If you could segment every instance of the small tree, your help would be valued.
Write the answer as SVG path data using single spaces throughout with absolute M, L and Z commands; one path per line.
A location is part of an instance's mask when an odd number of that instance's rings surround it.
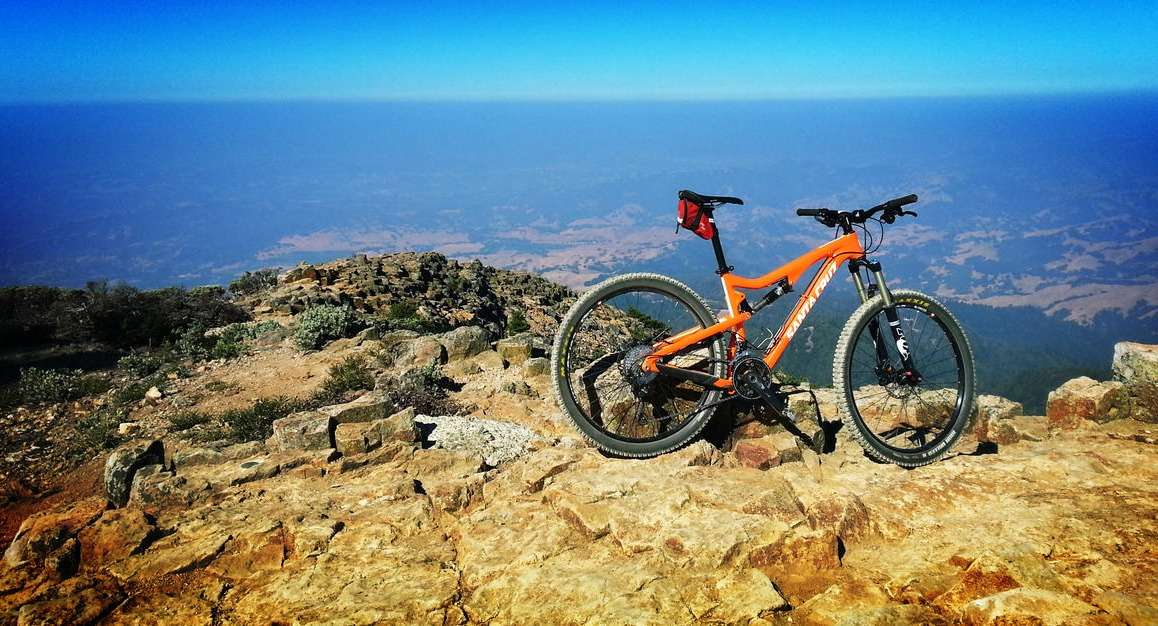
M 524 314 L 521 310 L 515 309 L 509 314 L 507 324 L 507 330 L 509 337 L 530 330 L 530 326 Z

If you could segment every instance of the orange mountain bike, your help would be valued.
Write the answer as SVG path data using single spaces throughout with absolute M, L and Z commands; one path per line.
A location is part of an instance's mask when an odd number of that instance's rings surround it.
M 559 403 L 586 437 L 605 451 L 628 457 L 649 457 L 680 448 L 700 433 L 719 405 L 737 399 L 769 406 L 773 417 L 808 444 L 819 445 L 819 441 L 801 431 L 786 408 L 786 395 L 795 389 L 781 383 L 773 372 L 790 343 L 841 265 L 847 263 L 861 304 L 844 327 L 836 346 L 832 378 L 842 400 L 841 419 L 871 457 L 909 467 L 931 463 L 944 455 L 970 424 L 975 396 L 974 361 L 967 337 L 952 314 L 938 300 L 913 290 L 889 290 L 880 264 L 867 256 L 878 248 L 865 223 L 892 224 L 898 217 L 917 214 L 902 207 L 917 201 L 917 195 L 904 196 L 865 210 L 799 209 L 795 212 L 836 230 L 835 239 L 758 278 L 741 277 L 727 263 L 713 215 L 723 204 L 744 204 L 739 198 L 679 192 L 679 225 L 712 242 L 727 309 L 717 318 L 699 295 L 677 280 L 659 274 L 635 273 L 610 278 L 583 294 L 562 320 L 552 351 L 552 373 Z M 784 323 L 764 341 L 752 341 L 745 332 L 745 323 L 770 304 L 796 288 L 809 269 L 819 264 Z M 754 303 L 740 290 L 766 290 Z M 867 252 L 857 231 L 869 242 Z

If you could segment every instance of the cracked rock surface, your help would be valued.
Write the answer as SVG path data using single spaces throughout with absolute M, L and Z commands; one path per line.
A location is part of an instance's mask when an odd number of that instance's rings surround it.
M 212 463 L 204 458 L 177 475 L 200 487 L 169 505 L 116 509 L 90 498 L 30 517 L 4 566 L 0 608 L 6 622 L 40 619 L 118 624 L 155 620 L 171 623 L 647 623 L 1033 623 L 1154 624 L 1158 486 L 1154 444 L 1108 434 L 1145 426 L 1119 422 L 1059 432 L 1045 441 L 1023 441 L 987 455 L 961 455 L 915 471 L 873 463 L 842 438 L 835 453 L 761 471 L 730 462 L 705 443 L 649 461 L 608 459 L 592 449 L 542 445 L 492 467 L 483 449 L 429 448 L 397 441 L 371 453 L 338 459 L 306 450 L 293 457 L 263 457 L 283 469 L 238 483 L 239 461 Z M 79 565 L 70 569 L 52 557 L 79 537 Z

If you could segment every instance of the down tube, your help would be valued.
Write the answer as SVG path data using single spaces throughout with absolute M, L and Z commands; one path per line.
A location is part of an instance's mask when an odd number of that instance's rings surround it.
M 838 257 L 828 257 L 790 313 L 785 323 L 777 333 L 773 347 L 764 359 L 770 368 L 774 368 L 779 361 L 798 330 L 816 303 L 835 275 L 842 262 Z

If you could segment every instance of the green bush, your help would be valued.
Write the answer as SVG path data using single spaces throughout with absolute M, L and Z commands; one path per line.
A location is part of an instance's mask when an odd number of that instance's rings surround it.
M 512 336 L 530 330 L 530 326 L 524 314 L 521 310 L 516 309 L 508 316 L 507 327 L 508 336 Z
M 126 406 L 134 404 L 143 399 L 146 392 L 151 385 L 146 382 L 138 381 L 129 384 L 119 389 L 114 393 L 113 400 L 114 404 L 120 406 Z
M 246 272 L 241 276 L 229 283 L 229 291 L 236 295 L 250 295 L 276 287 L 277 283 L 278 271 L 276 268 L 265 268 L 250 272 Z
M 117 362 L 117 367 L 121 370 L 138 377 L 148 376 L 158 371 L 161 367 L 165 365 L 165 360 L 155 355 L 141 352 L 135 352 L 120 358 Z
M 20 379 L 16 386 L 16 395 L 25 402 L 34 403 L 57 402 L 88 397 L 104 393 L 113 387 L 107 375 L 100 373 L 84 373 L 80 370 L 66 370 L 31 368 L 21 369 Z
M 173 346 L 174 351 L 183 357 L 196 361 L 204 360 L 209 358 L 214 341 L 207 337 L 204 326 L 194 323 L 180 330 Z
M 169 419 L 171 424 L 176 431 L 184 431 L 199 425 L 212 421 L 212 417 L 207 414 L 194 411 L 186 411 L 172 415 Z
M 435 415 L 455 414 L 461 411 L 461 407 L 449 397 L 448 390 L 451 383 L 442 373 L 439 367 L 429 366 L 411 372 L 400 377 L 395 384 L 390 385 L 383 391 L 383 396 L 389 404 L 389 411 L 396 412 L 412 406 L 418 414 Z
M 327 377 L 315 398 L 316 403 L 327 403 L 341 401 L 347 392 L 373 389 L 375 381 L 365 357 L 360 355 L 351 355 L 329 369 Z
M 247 349 L 244 342 L 252 337 L 252 326 L 247 323 L 236 323 L 225 327 L 215 335 L 208 337 L 211 344 L 209 351 L 209 357 L 215 359 L 231 359 L 236 358 L 246 353 Z
M 81 398 L 94 396 L 102 394 L 115 386 L 106 375 L 101 373 L 90 373 L 79 376 L 76 380 L 75 385 L 75 396 Z
M 384 331 L 395 330 L 409 330 L 421 333 L 441 332 L 449 329 L 448 325 L 439 320 L 430 319 L 419 313 L 417 302 L 410 300 L 401 300 L 392 303 L 388 309 L 386 315 L 376 320 L 377 327 Z
M 20 395 L 25 402 L 34 403 L 57 402 L 66 400 L 76 395 L 79 372 L 74 372 L 63 370 L 32 368 L 21 369 L 18 387 Z
M 78 421 L 76 425 L 76 429 L 78 436 L 76 442 L 77 447 L 76 452 L 81 456 L 90 456 L 95 451 L 113 448 L 121 441 L 117 431 L 119 424 L 127 418 L 127 413 L 122 409 L 106 406 L 98 409 Z
M 295 343 L 302 350 L 308 350 L 319 349 L 332 340 L 350 336 L 357 330 L 359 326 L 356 314 L 351 308 L 343 306 L 325 305 L 319 305 L 306 310 L 298 316 L 295 334 Z
M 272 435 L 272 426 L 273 422 L 295 412 L 310 408 L 299 401 L 283 397 L 258 400 L 249 408 L 226 411 L 220 419 L 230 428 L 232 438 L 236 441 L 253 441 L 264 440 Z
M 86 290 L 87 310 L 92 335 L 98 340 L 117 346 L 157 346 L 168 340 L 180 338 L 188 328 L 206 329 L 248 320 L 248 313 L 228 300 L 224 289 L 214 286 L 189 289 L 171 288 L 142 292 L 125 285 L 108 286 L 104 283 L 91 283 Z
M 250 338 L 256 338 L 273 332 L 282 330 L 282 325 L 278 322 L 274 320 L 265 320 L 261 322 L 251 323 L 250 330 Z

